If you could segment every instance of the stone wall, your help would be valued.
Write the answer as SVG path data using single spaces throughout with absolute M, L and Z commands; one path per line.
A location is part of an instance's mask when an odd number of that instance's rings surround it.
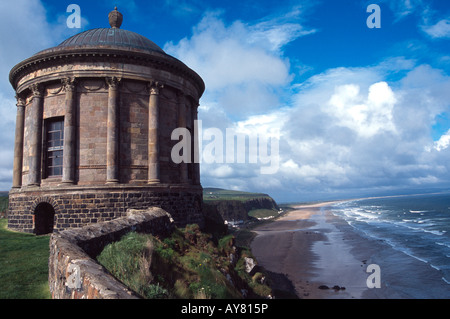
M 50 241 L 49 274 L 49 285 L 52 298 L 57 299 L 121 299 L 140 298 L 136 294 L 105 271 L 103 267 L 96 262 L 95 258 L 107 244 L 118 240 L 124 235 L 131 231 L 135 231 L 157 235 L 167 235 L 172 229 L 173 225 L 171 217 L 167 212 L 159 208 L 153 207 L 143 211 L 129 210 L 127 216 L 110 221 L 87 226 L 80 228 L 75 228 L 52 234 Z
M 174 219 L 177 226 L 184 226 L 191 223 L 196 223 L 202 226 L 203 221 L 202 208 L 203 204 L 201 186 L 173 186 L 165 185 L 143 187 L 137 186 L 133 187 L 120 185 L 114 186 L 100 186 L 93 188 L 74 186 L 69 187 L 39 188 L 12 190 L 9 195 L 8 228 L 19 231 L 31 233 L 36 233 L 36 225 L 38 221 L 37 208 L 40 204 L 45 203 L 54 210 L 53 224 L 50 228 L 57 232 L 73 227 L 82 227 L 89 224 L 106 221 L 125 216 L 127 209 L 145 209 L 152 206 L 160 207 L 169 212 Z
M 75 83 L 74 104 L 74 111 L 76 127 L 76 143 L 74 144 L 75 166 L 74 178 L 77 185 L 83 185 L 104 184 L 107 179 L 107 130 L 108 108 L 108 87 L 104 78 L 93 79 L 78 78 Z M 118 134 L 118 160 L 120 168 L 119 182 L 127 184 L 146 185 L 148 174 L 148 147 L 151 142 L 148 138 L 149 125 L 148 121 L 149 93 L 147 88 L 148 82 L 123 79 L 120 83 L 118 92 L 120 109 L 118 117 L 118 126 L 120 130 Z M 191 97 L 183 95 L 181 91 L 166 85 L 159 95 L 159 134 L 159 152 L 160 178 L 162 183 L 183 183 L 181 176 L 182 165 L 174 163 L 171 159 L 171 152 L 174 145 L 178 142 L 171 139 L 172 131 L 180 126 L 179 119 L 181 95 L 183 98 L 185 126 L 193 132 L 195 117 L 193 113 L 197 114 L 197 106 L 192 101 Z M 42 109 L 43 128 L 45 132 L 46 121 L 56 118 L 62 119 L 66 116 L 64 107 L 66 95 L 63 82 L 46 82 L 42 95 L 43 102 Z M 37 105 L 33 105 L 30 94 L 25 100 L 24 136 L 22 177 L 23 185 L 28 185 L 30 177 L 30 161 L 35 152 L 32 146 L 33 140 L 33 124 L 35 120 Z M 40 181 L 41 186 L 60 184 L 63 176 L 45 176 L 43 169 Z M 190 184 L 199 184 L 199 178 L 194 164 L 187 164 Z M 45 146 L 41 152 L 46 153 Z

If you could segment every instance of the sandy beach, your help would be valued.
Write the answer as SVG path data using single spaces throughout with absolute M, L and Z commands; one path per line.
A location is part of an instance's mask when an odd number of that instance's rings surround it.
M 366 282 L 371 273 L 366 272 L 367 266 L 373 262 L 373 258 L 379 251 L 387 249 L 382 244 L 362 237 L 355 233 L 349 225 L 342 219 L 331 214 L 326 208 L 334 203 L 328 202 L 309 205 L 298 206 L 293 210 L 273 222 L 259 227 L 254 230 L 257 234 L 252 243 L 251 249 L 259 263 L 278 278 L 275 282 L 275 289 L 282 292 L 290 290 L 302 299 L 359 299 L 402 298 L 406 297 L 384 285 L 380 288 L 368 288 Z

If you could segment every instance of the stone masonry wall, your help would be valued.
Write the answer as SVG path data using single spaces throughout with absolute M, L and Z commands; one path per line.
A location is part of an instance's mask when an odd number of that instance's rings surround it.
M 159 208 L 153 207 L 143 211 L 129 210 L 127 216 L 110 221 L 91 225 L 80 228 L 74 228 L 52 234 L 50 241 L 49 274 L 49 285 L 52 298 L 57 299 L 123 299 L 140 298 L 136 294 L 105 271 L 94 259 L 107 244 L 118 240 L 124 235 L 131 231 L 161 235 L 167 235 L 172 229 L 173 225 L 171 217 L 167 212 Z
M 53 226 L 53 231 L 57 232 L 73 227 L 82 227 L 89 224 L 111 220 L 125 215 L 128 209 L 145 209 L 152 206 L 161 207 L 171 214 L 177 226 L 183 226 L 187 224 L 196 223 L 202 226 L 203 221 L 202 208 L 203 204 L 202 197 L 202 188 L 193 186 L 181 187 L 168 186 L 148 187 L 132 187 L 118 186 L 89 188 L 73 186 L 69 188 L 60 187 L 50 188 L 38 188 L 26 190 L 12 190 L 9 195 L 8 228 L 22 232 L 35 233 L 36 217 L 36 207 L 41 203 L 49 203 L 55 211 Z

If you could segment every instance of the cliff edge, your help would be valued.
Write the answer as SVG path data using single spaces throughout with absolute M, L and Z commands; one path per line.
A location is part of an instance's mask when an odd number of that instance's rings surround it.
M 221 218 L 227 225 L 235 226 L 246 223 L 255 219 L 269 219 L 278 216 L 280 209 L 274 199 L 268 195 L 263 193 L 253 193 L 228 190 L 216 188 L 204 188 L 203 193 L 204 209 L 205 217 L 213 219 L 220 223 Z

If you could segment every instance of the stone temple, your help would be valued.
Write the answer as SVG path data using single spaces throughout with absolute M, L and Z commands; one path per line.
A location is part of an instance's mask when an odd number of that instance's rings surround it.
M 13 185 L 9 195 L 8 227 L 18 231 L 41 234 L 113 219 L 125 215 L 128 209 L 142 209 L 156 205 L 169 212 L 177 225 L 202 222 L 202 188 L 200 182 L 199 165 L 192 160 L 176 164 L 171 160 L 172 147 L 180 141 L 171 139 L 172 130 L 181 127 L 193 132 L 200 98 L 206 86 L 199 75 L 177 59 L 167 54 L 156 44 L 140 34 L 122 29 L 122 14 L 116 9 L 109 14 L 110 28 L 99 28 L 86 31 L 71 37 L 57 46 L 40 52 L 16 65 L 10 72 L 10 81 L 16 92 L 17 106 L 13 176 Z M 192 137 L 192 159 L 195 155 L 194 141 Z

